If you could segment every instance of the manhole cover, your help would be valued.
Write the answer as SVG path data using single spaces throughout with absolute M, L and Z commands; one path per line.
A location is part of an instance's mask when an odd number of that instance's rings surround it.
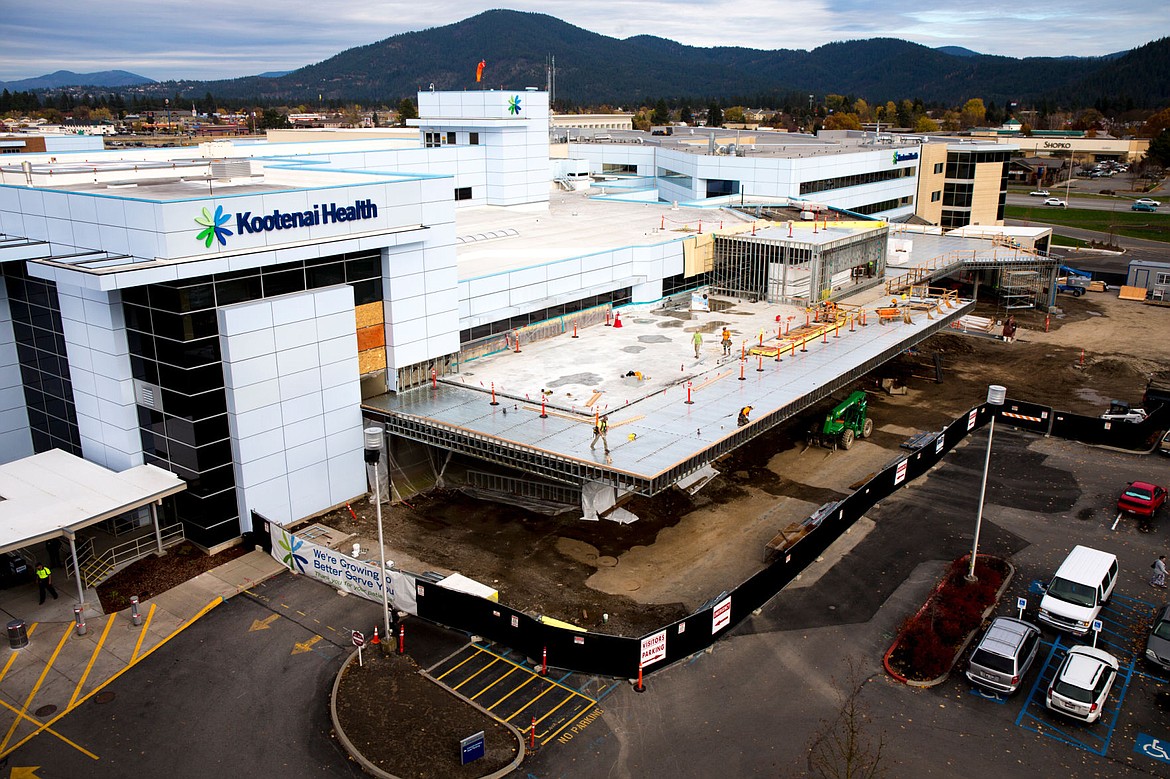
M 597 558 L 597 565 L 604 567 L 613 567 L 617 565 L 617 558 L 610 556 L 601 556 Z
M 111 691 L 104 691 L 97 694 L 94 698 L 94 702 L 97 704 L 105 704 L 113 701 L 116 697 L 116 693 Z
M 633 579 L 628 579 L 624 584 L 626 591 L 633 592 L 639 590 L 641 585 L 640 581 Z
M 49 716 L 53 714 L 57 711 L 57 706 L 52 704 L 47 704 L 36 709 L 34 713 L 37 717 L 41 718 Z

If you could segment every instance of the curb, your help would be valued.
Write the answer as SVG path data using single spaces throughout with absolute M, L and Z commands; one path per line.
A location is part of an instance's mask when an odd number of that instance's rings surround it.
M 346 752 L 367 772 L 381 779 L 399 779 L 401 778 L 372 764 L 352 743 L 345 734 L 337 718 L 336 700 L 342 677 L 347 669 L 359 655 L 355 649 L 346 660 L 336 675 L 330 696 L 330 717 L 334 731 Z M 515 727 L 493 715 L 482 707 L 431 678 L 425 671 L 419 670 L 420 675 L 505 726 L 517 739 L 518 753 L 512 762 L 503 768 L 490 774 L 484 775 L 479 779 L 501 779 L 514 771 L 520 764 L 526 755 L 526 751 L 522 735 Z
M 888 674 L 898 681 L 911 687 L 920 688 L 931 688 L 944 682 L 950 675 L 975 636 L 982 627 L 982 622 L 995 610 L 1015 575 L 1017 569 L 1007 560 L 1002 561 L 1008 568 L 1008 573 L 996 594 L 995 600 L 984 610 L 981 622 L 966 637 L 957 649 L 947 670 L 938 677 L 923 681 L 909 679 L 893 669 L 888 661 L 901 642 L 901 635 L 898 636 L 884 654 L 882 660 L 883 665 Z M 911 617 L 911 621 L 919 616 L 942 587 L 946 580 L 945 577 L 932 591 L 917 612 Z

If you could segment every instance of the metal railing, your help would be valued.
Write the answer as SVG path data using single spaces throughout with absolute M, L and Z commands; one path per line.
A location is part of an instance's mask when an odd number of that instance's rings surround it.
M 125 566 L 152 553 L 157 550 L 157 541 L 153 532 L 140 536 L 97 553 L 95 553 L 93 539 L 85 539 L 77 548 L 81 578 L 84 586 L 89 587 L 96 586 Z M 162 547 L 166 548 L 182 542 L 186 537 L 181 522 L 161 528 Z M 67 572 L 71 577 L 74 573 L 73 560 L 68 560 L 66 567 Z

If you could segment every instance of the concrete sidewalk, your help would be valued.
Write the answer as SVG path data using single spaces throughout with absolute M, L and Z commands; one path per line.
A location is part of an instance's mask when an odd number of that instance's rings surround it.
M 6 599 L 6 611 L 28 621 L 29 645 L 21 649 L 0 648 L 0 760 L 44 729 L 87 755 L 91 753 L 54 732 L 50 726 L 220 603 L 287 569 L 259 549 L 202 574 L 139 605 L 141 625 L 135 626 L 129 610 L 107 615 L 96 613 L 97 597 L 91 589 L 86 593 L 85 634 L 78 636 L 73 617 L 77 599 L 67 586 L 58 588 L 59 598 L 37 606 L 35 586 Z

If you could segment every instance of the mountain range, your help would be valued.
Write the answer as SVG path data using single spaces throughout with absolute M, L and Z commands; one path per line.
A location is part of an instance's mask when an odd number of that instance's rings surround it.
M 111 70 L 88 73 L 77 73 L 66 70 L 60 70 L 52 73 L 36 77 L 0 83 L 0 89 L 7 89 L 11 92 L 45 90 L 76 86 L 93 86 L 109 88 L 125 87 L 158 83 L 151 79 L 122 70 Z
M 494 9 L 450 25 L 400 34 L 369 45 L 349 49 L 319 63 L 281 74 L 273 73 L 228 80 L 154 82 L 124 73 L 138 83 L 104 84 L 140 95 L 200 97 L 209 92 L 219 99 L 291 104 L 330 101 L 393 104 L 421 89 L 515 89 L 546 84 L 548 57 L 556 58 L 556 98 L 570 105 L 633 105 L 650 98 L 735 101 L 753 105 L 778 105 L 799 95 L 832 93 L 863 98 L 872 103 L 909 98 L 952 105 L 977 97 L 1003 105 L 1013 101 L 1075 107 L 1101 105 L 1159 108 L 1170 102 L 1170 37 L 1106 57 L 1033 57 L 1021 59 L 980 54 L 960 47 L 934 49 L 902 40 L 885 38 L 830 43 L 811 50 L 764 50 L 736 47 L 694 47 L 646 34 L 620 40 L 594 33 L 543 14 Z M 487 63 L 482 86 L 475 83 L 475 67 L 482 57 Z M 30 86 L 32 79 L 5 85 L 8 89 L 47 89 L 51 86 Z

